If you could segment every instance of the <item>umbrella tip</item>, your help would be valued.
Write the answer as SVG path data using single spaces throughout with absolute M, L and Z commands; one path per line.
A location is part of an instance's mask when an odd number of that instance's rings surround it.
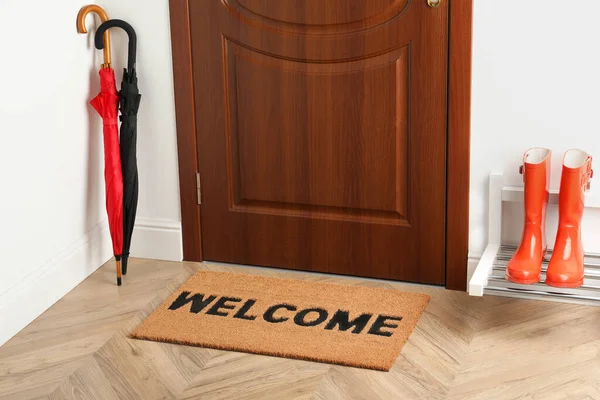
M 122 275 L 126 275 L 127 274 L 128 256 L 124 255 L 122 258 Z
M 121 286 L 122 281 L 121 276 L 121 258 L 122 257 L 118 256 L 116 258 L 116 265 L 117 281 L 117 285 L 120 286 Z

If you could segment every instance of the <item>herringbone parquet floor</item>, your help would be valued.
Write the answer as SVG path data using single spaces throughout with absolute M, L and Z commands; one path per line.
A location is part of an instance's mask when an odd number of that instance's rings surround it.
M 471 298 L 465 294 L 430 287 L 266 269 L 216 265 L 135 260 L 121 289 L 114 284 L 114 268 L 112 262 L 100 269 L 7 343 L 0 348 L 0 399 L 7 399 L 262 399 L 600 399 L 600 308 L 495 297 Z M 345 284 L 378 286 L 431 293 L 432 300 L 391 371 L 380 372 L 301 361 L 127 339 L 127 334 L 197 269 L 222 270 L 319 280 Z

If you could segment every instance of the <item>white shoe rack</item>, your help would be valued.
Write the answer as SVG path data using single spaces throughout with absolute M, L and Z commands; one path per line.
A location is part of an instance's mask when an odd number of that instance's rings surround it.
M 505 279 L 505 273 L 508 262 L 516 250 L 515 246 L 501 245 L 502 227 L 502 207 L 505 202 L 523 202 L 523 187 L 503 186 L 503 173 L 491 173 L 489 180 L 489 201 L 488 244 L 470 280 L 468 291 L 471 296 L 482 296 L 486 294 L 525 298 L 583 303 L 592 303 L 600 305 L 600 254 L 585 254 L 585 276 L 583 286 L 577 289 L 555 288 L 545 284 L 545 274 L 551 254 L 550 250 L 546 256 L 542 266 L 541 282 L 533 285 L 523 285 L 510 282 Z M 591 195 L 587 192 L 585 200 L 585 208 L 600 208 L 600 195 Z M 558 204 L 558 193 L 555 191 L 550 193 L 549 204 Z

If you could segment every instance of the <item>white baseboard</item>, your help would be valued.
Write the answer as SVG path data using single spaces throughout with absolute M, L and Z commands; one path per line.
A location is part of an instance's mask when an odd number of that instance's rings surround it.
M 105 220 L 92 228 L 89 232 L 78 239 L 65 249 L 34 270 L 20 281 L 4 292 L 0 294 L 0 346 L 25 327 L 112 257 L 112 250 L 107 221 Z
M 131 251 L 131 256 L 135 257 L 161 260 L 176 261 L 182 261 L 183 259 L 181 222 L 177 221 L 155 219 L 137 218 L 132 240 Z

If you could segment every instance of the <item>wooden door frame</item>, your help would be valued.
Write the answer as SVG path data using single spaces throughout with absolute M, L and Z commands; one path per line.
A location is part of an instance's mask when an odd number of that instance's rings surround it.
M 446 220 L 446 289 L 466 291 L 467 285 L 467 274 L 469 227 L 470 155 L 471 68 L 472 52 L 472 32 L 473 0 L 449 0 L 449 59 L 448 90 Z M 203 261 L 201 241 L 201 211 L 197 201 L 197 181 L 198 163 L 191 45 L 189 11 L 189 0 L 170 0 L 170 20 L 178 148 L 180 196 L 182 223 L 183 254 L 186 261 Z

